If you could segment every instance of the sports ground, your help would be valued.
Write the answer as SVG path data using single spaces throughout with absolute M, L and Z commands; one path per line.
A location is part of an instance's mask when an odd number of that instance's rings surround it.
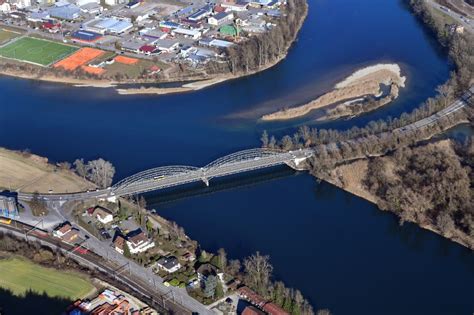
M 16 40 L 14 40 L 10 43 L 0 48 L 0 56 L 7 58 L 44 66 L 47 66 L 70 55 L 78 49 L 76 47 L 46 40 L 29 37 L 23 37 Z
M 15 259 L 8 259 L 0 260 L 0 287 L 11 290 L 16 295 L 23 295 L 29 290 L 39 293 L 45 292 L 49 297 L 64 297 L 72 300 L 84 297 L 94 289 L 93 285 L 78 275 L 71 273 L 65 272 L 43 267 L 23 259 L 13 258 Z

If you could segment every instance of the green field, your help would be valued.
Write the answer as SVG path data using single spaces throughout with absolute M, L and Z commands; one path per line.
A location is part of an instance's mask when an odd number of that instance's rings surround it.
M 43 267 L 26 260 L 17 258 L 0 260 L 0 287 L 11 290 L 16 295 L 22 295 L 30 289 L 35 292 L 40 293 L 46 292 L 47 295 L 53 297 L 64 297 L 72 300 L 83 297 L 93 290 L 94 286 L 86 280 L 80 277 L 80 275 Z
M 64 58 L 77 50 L 77 48 L 72 46 L 46 40 L 29 37 L 23 37 L 0 48 L 0 56 L 7 58 L 18 60 L 44 66 L 46 66 L 59 60 Z

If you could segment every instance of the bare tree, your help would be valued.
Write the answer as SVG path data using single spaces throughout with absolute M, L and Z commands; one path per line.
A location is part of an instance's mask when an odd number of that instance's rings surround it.
M 99 158 L 99 159 L 88 162 L 87 166 L 88 174 L 88 178 L 102 188 L 105 188 L 110 186 L 112 182 L 115 173 L 115 169 L 113 165 L 109 162 Z
M 270 284 L 270 279 L 273 271 L 273 267 L 270 263 L 270 259 L 268 255 L 261 255 L 258 251 L 257 253 L 249 257 L 244 260 L 245 274 L 246 283 L 260 294 L 267 297 L 267 291 Z
M 84 178 L 86 178 L 87 174 L 87 167 L 82 158 L 80 159 L 76 159 L 73 164 L 76 172 L 78 175 Z

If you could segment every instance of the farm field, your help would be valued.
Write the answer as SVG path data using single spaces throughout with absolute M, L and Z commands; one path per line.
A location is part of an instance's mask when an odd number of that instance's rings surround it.
M 41 39 L 29 37 L 23 37 L 0 48 L 0 56 L 11 59 L 13 59 L 35 64 L 43 66 L 47 66 L 55 62 L 68 56 L 77 50 L 78 48 L 72 46 Z
M 16 295 L 20 296 L 29 290 L 39 293 L 45 292 L 49 297 L 63 297 L 73 300 L 84 297 L 94 289 L 94 286 L 86 280 L 76 274 L 56 270 L 40 266 L 24 259 L 16 258 L 0 260 L 0 287 L 11 290 Z

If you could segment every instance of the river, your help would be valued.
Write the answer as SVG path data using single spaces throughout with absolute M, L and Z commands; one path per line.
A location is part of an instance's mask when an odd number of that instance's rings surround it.
M 225 83 L 195 92 L 177 95 L 153 96 L 148 95 L 120 96 L 110 89 L 77 88 L 1 77 L 0 82 L 0 145 L 12 149 L 28 149 L 53 161 L 72 161 L 79 156 L 88 159 L 102 157 L 113 162 L 117 169 L 116 180 L 148 168 L 165 165 L 204 165 L 218 157 L 241 149 L 258 146 L 261 132 L 265 129 L 280 136 L 302 124 L 315 124 L 310 117 L 283 123 L 260 123 L 256 118 L 265 112 L 288 105 L 303 103 L 319 95 L 357 68 L 380 62 L 398 62 L 408 79 L 406 87 L 393 104 L 350 121 L 337 121 L 320 125 L 333 128 L 346 128 L 390 115 L 395 116 L 416 106 L 435 93 L 435 87 L 446 80 L 452 67 L 432 36 L 410 13 L 400 0 L 360 0 L 310 0 L 309 15 L 296 42 L 283 62 L 263 73 Z M 223 189 L 208 195 L 206 189 L 183 193 L 187 198 L 162 203 L 160 194 L 148 195 L 149 202 L 162 216 L 176 221 L 207 250 L 225 247 L 232 258 L 241 258 L 257 250 L 272 256 L 276 277 L 297 288 L 317 307 L 328 307 L 336 314 L 471 314 L 474 310 L 474 254 L 457 245 L 409 224 L 400 227 L 394 215 L 380 211 L 373 205 L 327 184 L 318 184 L 308 175 L 289 172 L 279 176 L 263 175 L 255 185 L 252 178 L 222 183 Z

